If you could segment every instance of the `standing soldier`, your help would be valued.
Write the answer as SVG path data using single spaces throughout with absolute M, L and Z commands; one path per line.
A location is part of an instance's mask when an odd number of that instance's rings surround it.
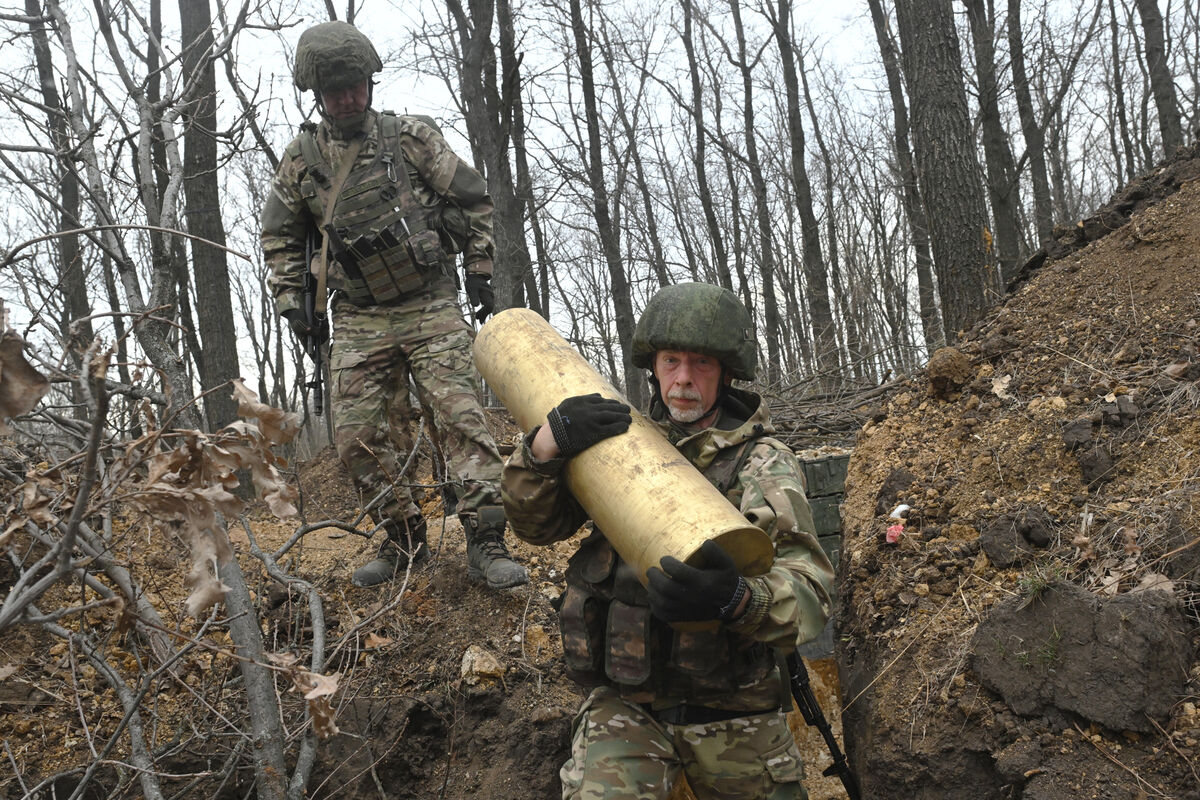
M 589 691 L 574 721 L 570 757 L 562 769 L 563 799 L 667 798 L 681 770 L 695 795 L 701 799 L 806 798 L 800 756 L 784 715 L 791 706 L 783 656 L 821 633 L 831 606 L 832 568 L 818 543 L 798 461 L 785 444 L 765 436 L 774 430 L 760 396 L 731 386 L 732 379 L 753 379 L 758 355 L 748 313 L 730 290 L 693 282 L 664 288 L 652 298 L 633 332 L 633 363 L 650 370 L 653 397 L 649 416 L 667 438 L 754 524 L 770 535 L 776 549 L 773 565 L 764 575 L 745 578 L 719 544 L 709 541 L 702 546 L 703 566 L 690 566 L 668 556 L 649 570 L 645 588 L 599 530 L 594 530 L 570 559 L 558 611 L 568 672 Z M 505 507 L 518 537 L 542 546 L 571 537 L 588 516 L 563 482 L 564 462 L 603 439 L 626 431 L 632 420 L 625 404 L 593 394 L 565 399 L 526 438 L 505 467 L 502 484 Z M 676 631 L 671 623 L 710 622 L 705 630 Z
M 481 322 L 493 311 L 492 203 L 482 176 L 453 152 L 429 119 L 372 110 L 373 76 L 383 65 L 368 37 L 346 22 L 333 21 L 312 26 L 301 35 L 296 51 L 294 81 L 300 91 L 313 90 L 322 119 L 319 125 L 306 124 L 284 153 L 262 213 L 262 243 L 278 311 L 299 338 L 323 337 L 325 294 L 328 287 L 334 326 L 330 357 L 336 447 L 361 492 L 372 497 L 389 484 L 395 490 L 373 516 L 386 533 L 376 558 L 354 572 L 355 585 L 376 586 L 427 555 L 426 523 L 398 472 L 413 444 L 407 428 L 410 376 L 422 401 L 430 407 L 450 469 L 463 485 L 457 511 L 467 538 L 468 576 L 497 590 L 527 582 L 526 570 L 510 558 L 504 541 L 505 521 L 498 485 L 502 461 L 484 419 L 470 355 L 473 334 L 459 310 L 453 254 L 464 253 L 466 292 Z M 306 282 L 316 287 L 305 297 Z

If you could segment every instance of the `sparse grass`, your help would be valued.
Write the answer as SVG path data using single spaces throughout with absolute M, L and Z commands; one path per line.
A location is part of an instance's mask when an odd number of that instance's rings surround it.
M 1064 579 L 1065 571 L 1061 564 L 1054 563 L 1047 566 L 1040 563 L 1035 563 L 1030 571 L 1023 573 L 1018 579 L 1018 594 L 1022 597 L 1021 608 L 1025 608 L 1044 593 L 1053 584 Z

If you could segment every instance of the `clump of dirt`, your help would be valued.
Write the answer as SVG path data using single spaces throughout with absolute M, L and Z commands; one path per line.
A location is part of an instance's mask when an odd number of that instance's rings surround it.
M 958 355 L 893 390 L 878 416 L 862 426 L 850 465 L 843 514 L 839 648 L 847 743 L 867 797 L 961 798 L 964 786 L 979 798 L 1200 798 L 1200 507 L 1200 297 L 1196 253 L 1200 251 L 1200 181 L 1200 159 L 1194 148 L 1119 196 L 1079 231 L 1108 232 L 1080 249 L 1066 244 L 1005 303 L 954 345 Z

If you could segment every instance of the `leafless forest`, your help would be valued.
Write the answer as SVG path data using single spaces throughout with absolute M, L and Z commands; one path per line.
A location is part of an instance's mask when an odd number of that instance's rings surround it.
M 766 367 L 759 386 L 777 403 L 863 391 L 922 365 L 931 351 L 977 321 L 1054 241 L 1129 181 L 1197 137 L 1200 72 L 1200 1 L 1111 0 L 1075 3 L 1052 0 L 854 0 L 832 20 L 822 4 L 774 0 L 670 0 L 664 3 L 499 0 L 392 2 L 161 0 L 16 0 L 0 7 L 0 164 L 7 200 L 0 222 L 1 416 L 14 418 L 0 448 L 0 477 L 9 497 L 0 542 L 0 635 L 37 628 L 63 642 L 72 667 L 85 664 L 120 698 L 119 724 L 90 739 L 96 769 L 120 743 L 130 779 L 146 797 L 166 797 L 151 752 L 147 694 L 201 639 L 215 599 L 225 597 L 242 663 L 250 719 L 228 758 L 254 761 L 261 798 L 302 797 L 318 734 L 329 731 L 327 662 L 320 595 L 281 568 L 286 551 L 252 550 L 269 574 L 304 593 L 311 622 L 300 665 L 267 658 L 236 562 L 226 560 L 225 522 L 234 527 L 250 482 L 283 518 L 295 512 L 271 447 L 308 455 L 325 441 L 304 388 L 311 367 L 274 312 L 258 242 L 258 212 L 279 154 L 315 105 L 291 86 L 289 57 L 300 30 L 330 17 L 362 23 L 385 60 L 375 107 L 434 114 L 453 143 L 485 173 L 495 202 L 497 306 L 527 306 L 544 315 L 637 403 L 646 398 L 628 352 L 637 313 L 656 288 L 685 279 L 729 286 L 754 310 Z M 112 544 L 113 520 L 125 506 L 165 520 L 193 547 L 192 633 L 175 635 Z M 271 672 L 283 674 L 305 695 L 282 730 Z M 406 89 L 417 84 L 441 87 L 442 108 L 419 108 Z M 33 797 L 37 785 L 0 788 Z

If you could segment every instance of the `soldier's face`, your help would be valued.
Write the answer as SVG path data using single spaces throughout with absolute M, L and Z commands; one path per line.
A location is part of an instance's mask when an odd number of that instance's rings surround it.
M 368 84 L 366 80 L 356 84 L 336 89 L 322 90 L 321 95 L 327 114 L 335 120 L 352 117 L 365 111 L 367 107 L 369 97 Z
M 687 351 L 661 350 L 655 354 L 654 373 L 658 380 L 660 395 L 672 418 L 677 422 L 685 424 L 695 424 L 702 429 L 711 425 L 715 414 L 701 418 L 717 399 L 723 378 L 720 362 L 711 356 Z

